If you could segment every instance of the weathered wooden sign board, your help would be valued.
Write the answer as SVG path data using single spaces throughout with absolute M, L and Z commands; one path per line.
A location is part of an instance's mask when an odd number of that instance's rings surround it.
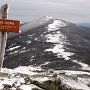
M 11 20 L 5 19 L 7 20 L 0 19 L 0 31 L 7 32 L 14 32 L 19 33 L 20 23 L 20 21 L 15 20 Z
M 7 18 L 7 14 L 8 4 L 7 3 L 1 7 L 0 10 L 0 71 L 3 65 L 3 63 L 5 52 L 5 50 L 7 38 L 7 32 L 17 32 L 18 33 L 19 32 L 20 22 L 21 21 L 13 20 L 8 20 Z

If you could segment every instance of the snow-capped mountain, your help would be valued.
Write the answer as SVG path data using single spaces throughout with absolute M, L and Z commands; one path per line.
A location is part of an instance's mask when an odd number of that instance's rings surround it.
M 84 63 L 89 64 L 90 64 L 89 59 L 89 49 L 90 43 L 89 37 L 90 33 L 89 30 L 84 30 L 77 26 L 71 23 L 58 19 L 53 18 L 51 17 L 45 16 L 40 18 L 35 21 L 35 20 L 31 22 L 26 23 L 21 25 L 21 29 L 20 27 L 22 33 L 20 33 L 20 35 L 14 38 L 9 39 L 7 43 L 6 56 L 6 60 L 4 61 L 8 63 L 8 65 L 4 64 L 6 67 L 7 65 L 10 67 L 16 67 L 20 65 L 26 65 L 33 64 L 40 65 L 46 62 L 49 62 L 48 65 L 50 64 L 48 67 L 56 69 L 75 69 L 79 68 L 80 69 Z M 17 59 L 17 63 L 14 65 L 9 65 L 11 64 L 15 62 L 16 62 Z M 13 36 L 17 34 L 12 35 L 14 34 L 11 35 L 7 37 L 15 37 Z M 60 65 L 55 66 L 51 64 L 53 64 L 57 65 L 56 64 L 58 63 Z M 85 64 L 85 68 L 86 68 L 90 66 L 87 65 L 87 67 Z M 63 63 L 63 65 L 60 64 Z M 12 58 L 12 62 L 11 60 Z M 9 59 L 9 63 L 8 62 Z M 19 59 L 19 63 L 18 61 Z M 63 66 L 64 64 L 64 68 Z
M 21 25 L 21 33 L 16 38 L 15 36 L 18 34 L 9 35 L 8 37 L 9 37 L 7 44 L 5 59 L 4 63 L 4 67 L 11 68 L 15 68 L 19 66 L 29 66 L 31 65 L 36 67 L 40 67 L 45 70 L 51 69 L 60 70 L 64 70 L 66 73 L 71 74 L 71 73 L 78 76 L 77 77 L 81 80 L 80 83 L 86 80 L 90 79 L 90 63 L 89 59 L 90 57 L 89 52 L 90 54 L 90 32 L 89 30 L 85 30 L 71 23 L 67 22 L 63 20 L 53 18 L 49 17 L 42 17 L 42 18 L 35 20 L 37 21 L 32 21 Z M 89 82 L 85 82 L 85 84 L 90 82 L 88 81 Z M 15 38 L 10 38 L 11 37 L 15 37 Z M 89 86 L 86 87 L 89 88 Z M 88 72 L 89 74 L 87 74 Z M 84 90 L 86 90 L 85 88 Z M 87 90 L 89 90 L 88 88 Z

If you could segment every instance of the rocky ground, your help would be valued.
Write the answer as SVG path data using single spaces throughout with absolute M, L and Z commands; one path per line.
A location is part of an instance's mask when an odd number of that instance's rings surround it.
M 57 70 L 51 69 L 46 71 L 42 70 L 38 67 L 37 68 L 35 67 L 36 68 L 30 67 L 18 67 L 18 68 L 11 70 L 13 69 L 6 69 L 4 68 L 0 73 L 0 90 L 90 90 L 90 73 L 84 72 L 83 73 L 79 71 L 62 70 Z M 85 78 L 86 75 L 86 81 L 84 80 Z

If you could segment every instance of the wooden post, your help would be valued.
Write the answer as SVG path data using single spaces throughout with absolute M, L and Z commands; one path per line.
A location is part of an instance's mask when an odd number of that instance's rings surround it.
M 5 50 L 7 38 L 7 32 L 0 32 L 0 71 L 3 65 L 3 63 L 5 52 Z M 1 7 L 0 12 L 0 19 L 7 19 L 7 11 L 8 7 L 7 3 Z

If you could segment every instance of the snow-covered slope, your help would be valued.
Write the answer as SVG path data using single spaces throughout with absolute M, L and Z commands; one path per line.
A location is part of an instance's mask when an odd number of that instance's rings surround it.
M 1 73 L 7 73 L 9 74 L 1 77 L 1 74 L 0 76 L 1 80 L 0 78 L 0 89 L 3 89 L 6 85 L 6 87 L 10 87 L 11 89 L 12 90 L 17 90 L 17 88 L 21 89 L 22 90 L 32 90 L 34 88 L 38 88 L 40 90 L 44 90 L 43 87 L 39 87 L 39 84 L 43 84 L 44 86 L 45 82 L 49 83 L 47 82 L 52 82 L 53 80 L 60 81 L 58 80 L 62 81 L 59 83 L 59 81 L 56 85 L 55 83 L 57 90 L 67 90 L 69 89 L 72 90 L 90 90 L 90 77 L 86 77 L 84 76 L 87 75 L 89 76 L 90 74 L 89 72 L 76 71 L 68 70 L 53 70 L 52 74 L 51 72 L 50 74 L 50 70 L 46 71 L 43 70 L 39 67 L 34 67 L 34 68 L 31 66 L 21 66 L 23 67 L 18 67 L 14 69 L 9 69 L 3 68 Z M 51 85 L 49 84 L 47 84 L 47 90 L 49 90 L 48 87 L 49 86 Z M 57 86 L 57 85 L 61 85 L 59 86 L 63 88 L 61 89 L 59 88 Z M 33 83 L 30 81 L 32 80 L 34 81 Z M 53 88 L 53 90 L 56 90 L 54 87 Z M 27 82 L 26 80 L 25 78 L 27 78 Z M 38 83 L 34 83 L 36 81 Z M 30 82 L 31 82 L 30 84 L 29 82 Z M 51 88 L 50 90 L 52 90 Z M 54 76 L 55 75 L 57 76 Z M 29 79 L 30 77 L 30 80 Z M 52 89 L 52 86 L 51 87 Z
M 6 54 L 4 63 L 4 67 L 11 68 L 16 68 L 16 70 L 21 72 L 24 71 L 27 73 L 34 67 L 39 67 L 36 69 L 44 70 L 53 69 L 57 71 L 58 70 L 62 70 L 66 73 L 64 76 L 60 76 L 61 80 L 62 78 L 63 83 L 66 83 L 68 86 L 76 88 L 76 90 L 78 89 L 85 90 L 89 90 L 90 88 L 89 84 L 90 82 L 88 79 L 90 79 L 90 60 L 89 62 L 90 57 L 89 52 L 90 54 L 90 32 L 89 30 L 85 30 L 75 25 L 65 21 L 59 19 L 55 19 L 47 17 L 43 17 L 34 22 L 34 20 L 31 24 L 30 22 L 22 25 L 21 28 L 22 33 L 18 36 L 14 38 L 9 39 L 7 43 Z M 72 83 L 75 83 L 74 87 L 72 84 Z M 74 78 L 75 80 L 71 79 Z M 70 78 L 71 76 L 73 78 Z M 81 86 L 76 86 L 79 85 Z M 65 75 L 65 79 L 64 77 Z M 70 77 L 68 77 L 69 75 Z M 31 67 L 32 65 L 32 68 Z M 78 79 L 75 79 L 76 78 Z
M 67 60 L 70 58 L 68 57 L 74 54 L 70 52 L 65 52 L 64 46 L 66 43 L 67 37 L 64 35 L 59 31 L 57 30 L 63 27 L 68 26 L 68 24 L 63 22 L 64 21 L 56 20 L 51 24 L 49 24 L 47 28 L 48 32 L 54 31 L 56 33 L 54 34 L 51 33 L 46 35 L 46 42 L 50 42 L 55 43 L 53 48 L 46 49 L 46 51 L 50 51 L 48 52 L 52 51 L 52 52 L 57 54 L 58 58 L 60 58 L 61 57 L 66 59 Z

